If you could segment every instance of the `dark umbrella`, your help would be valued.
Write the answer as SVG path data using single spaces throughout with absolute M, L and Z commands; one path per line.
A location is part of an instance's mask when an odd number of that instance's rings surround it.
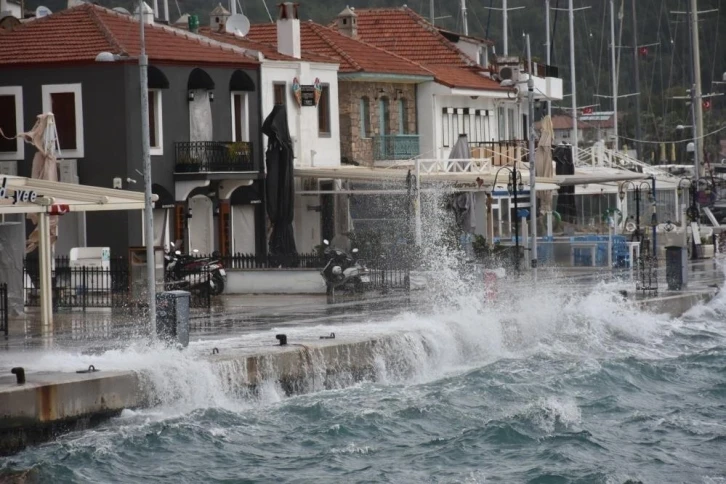
M 268 138 L 268 144 L 266 154 L 266 164 L 267 172 L 266 179 L 267 211 L 272 227 L 272 231 L 269 242 L 269 250 L 275 265 L 290 266 L 296 265 L 297 253 L 292 225 L 294 218 L 294 194 L 293 151 L 285 107 L 281 105 L 276 105 L 263 123 L 262 131 Z

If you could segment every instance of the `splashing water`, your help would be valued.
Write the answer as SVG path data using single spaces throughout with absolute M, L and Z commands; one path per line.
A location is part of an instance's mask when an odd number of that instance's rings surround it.
M 74 371 L 91 363 L 105 370 L 142 371 L 158 400 L 151 409 L 124 411 L 120 416 L 92 430 L 72 433 L 0 461 L 0 469 L 30 469 L 40 482 L 412 482 L 592 482 L 599 483 L 650 482 L 726 482 L 726 324 L 726 296 L 722 294 L 676 319 L 642 311 L 619 296 L 617 284 L 605 283 L 579 289 L 561 279 L 533 284 L 502 281 L 496 301 L 485 300 L 474 275 L 464 275 L 459 251 L 444 248 L 443 212 L 431 211 L 424 248 L 427 269 L 438 292 L 427 295 L 427 306 L 380 321 L 363 315 L 349 324 L 285 328 L 291 341 L 331 331 L 354 338 L 378 338 L 370 378 L 360 382 L 343 373 L 326 390 L 288 398 L 274 377 L 261 383 L 254 393 L 241 392 L 235 376 L 247 371 L 237 363 L 213 364 L 202 358 L 214 346 L 224 349 L 266 342 L 275 331 L 215 341 L 193 342 L 185 352 L 141 344 L 93 355 L 55 351 L 14 356 L 13 362 L 42 370 Z M 314 381 L 323 382 L 327 373 L 322 357 L 313 351 Z

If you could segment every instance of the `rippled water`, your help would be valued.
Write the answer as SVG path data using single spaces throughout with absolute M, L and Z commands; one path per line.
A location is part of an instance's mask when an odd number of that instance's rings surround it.
M 396 335 L 380 355 L 375 381 L 288 398 L 270 381 L 256 395 L 242 398 L 232 393 L 212 367 L 198 362 L 195 354 L 208 349 L 194 344 L 186 354 L 139 348 L 93 356 L 106 368 L 132 368 L 149 370 L 163 404 L 149 410 L 129 411 L 92 430 L 72 433 L 0 461 L 2 470 L 33 469 L 30 475 L 39 482 L 172 482 L 398 482 L 402 483 L 455 482 L 609 483 L 644 482 L 726 483 L 726 295 L 675 320 L 638 311 L 619 298 L 613 288 L 603 285 L 583 295 L 571 295 L 569 288 L 543 290 L 524 298 L 506 298 L 503 292 L 498 305 L 488 306 L 464 299 L 426 315 L 405 313 L 391 320 L 357 324 L 333 329 L 343 334 L 391 333 Z M 76 368 L 88 356 L 49 353 L 35 365 Z

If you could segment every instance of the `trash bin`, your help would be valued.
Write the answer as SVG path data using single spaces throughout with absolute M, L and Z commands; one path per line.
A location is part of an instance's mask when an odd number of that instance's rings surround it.
M 190 293 L 187 291 L 177 291 L 158 292 L 156 300 L 157 307 L 156 312 L 156 329 L 158 337 L 170 344 L 179 343 L 184 347 L 188 347 L 189 337 L 189 319 Z
M 665 248 L 666 258 L 666 277 L 669 290 L 680 290 L 687 285 L 688 256 L 686 247 L 674 246 L 669 246 Z

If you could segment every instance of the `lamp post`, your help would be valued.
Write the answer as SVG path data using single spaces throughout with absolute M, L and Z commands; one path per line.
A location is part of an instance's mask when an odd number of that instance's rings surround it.
M 517 187 L 521 192 L 524 187 L 521 172 L 517 171 L 516 163 L 510 168 L 505 166 L 498 169 L 495 175 L 493 186 L 496 190 L 496 184 L 499 173 L 503 170 L 505 170 L 509 173 L 509 177 L 507 187 L 508 194 L 514 194 L 514 203 L 515 225 L 514 229 L 515 233 L 515 258 L 514 262 L 515 268 L 515 272 L 519 275 L 520 267 L 519 220 L 518 213 Z
M 644 239 L 644 235 L 641 230 L 640 221 L 640 213 L 641 189 L 649 193 L 651 205 L 653 209 L 651 217 L 651 224 L 653 232 L 653 254 L 656 255 L 656 233 L 657 219 L 655 193 L 655 178 L 651 177 L 652 186 L 645 182 L 641 182 L 637 184 L 631 181 L 626 181 L 620 185 L 619 193 L 619 197 L 622 203 L 626 195 L 627 187 L 631 187 L 634 191 L 635 195 L 636 209 L 636 229 L 632 234 L 633 239 L 642 243 Z
M 152 336 L 156 326 L 156 282 L 154 248 L 153 202 L 152 197 L 150 146 L 149 108 L 148 89 L 148 59 L 145 49 L 145 41 L 144 4 L 143 0 L 139 0 L 138 7 L 140 30 L 140 54 L 138 58 L 140 77 L 141 119 L 142 151 L 145 199 L 144 216 L 145 222 L 144 229 L 147 265 L 147 300 L 149 311 L 149 322 Z M 118 60 L 134 60 L 127 56 L 122 56 L 108 52 L 100 52 L 96 58 L 96 62 L 114 62 Z

